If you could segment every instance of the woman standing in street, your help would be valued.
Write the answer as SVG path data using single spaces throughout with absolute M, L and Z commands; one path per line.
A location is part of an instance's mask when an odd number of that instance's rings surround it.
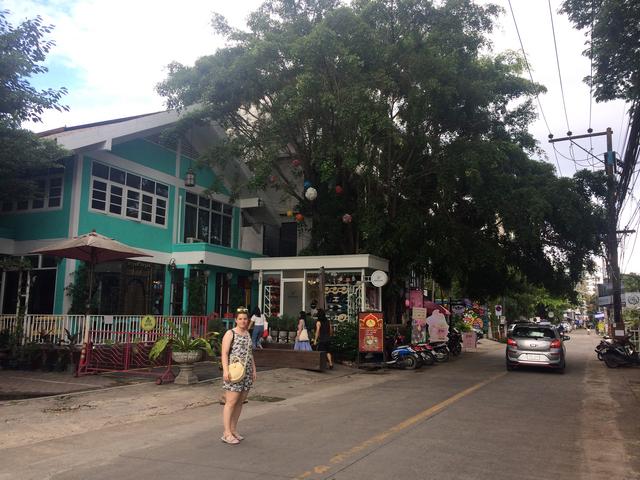
M 264 329 L 265 320 L 265 316 L 261 312 L 260 308 L 256 307 L 252 314 L 251 321 L 249 329 L 253 328 L 251 335 L 252 345 L 254 349 L 261 348 L 259 343 L 263 333 Z
M 246 399 L 249 391 L 256 379 L 256 370 L 251 347 L 251 338 L 248 331 L 249 323 L 247 308 L 238 308 L 236 315 L 236 327 L 226 332 L 222 339 L 221 360 L 223 371 L 223 388 L 225 392 L 225 402 L 223 413 L 224 432 L 221 440 L 225 443 L 235 445 L 244 439 L 237 431 L 237 425 L 242 409 L 243 403 Z M 231 356 L 238 358 L 245 366 L 245 374 L 243 379 L 235 383 L 230 381 L 229 365 Z
M 318 309 L 318 318 L 315 331 L 314 344 L 317 346 L 317 350 L 326 352 L 327 359 L 330 370 L 333 368 L 333 363 L 332 356 L 330 352 L 330 343 L 332 332 L 332 327 L 323 309 Z
M 303 311 L 301 311 L 299 317 L 295 344 L 294 345 L 294 350 L 305 351 L 311 351 L 310 339 L 306 325 L 306 313 Z

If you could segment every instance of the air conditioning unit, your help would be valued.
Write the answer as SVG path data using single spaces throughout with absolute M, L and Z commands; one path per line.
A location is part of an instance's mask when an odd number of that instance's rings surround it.
M 189 244 L 198 243 L 202 243 L 203 241 L 203 240 L 193 237 L 187 237 L 186 239 L 186 243 Z

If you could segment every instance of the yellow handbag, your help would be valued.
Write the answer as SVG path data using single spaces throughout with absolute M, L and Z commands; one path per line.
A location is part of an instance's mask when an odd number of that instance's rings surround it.
M 229 379 L 230 383 L 238 383 L 245 379 L 246 373 L 246 367 L 248 360 L 248 352 L 246 356 L 243 363 L 238 355 L 230 355 L 229 360 L 229 364 L 228 368 L 229 374 Z M 235 338 L 235 333 L 232 329 L 233 339 L 230 347 L 230 351 L 232 349 Z

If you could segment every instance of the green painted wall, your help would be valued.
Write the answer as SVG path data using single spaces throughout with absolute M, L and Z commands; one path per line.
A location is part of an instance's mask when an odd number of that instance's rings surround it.
M 66 263 L 67 263 L 65 259 L 61 259 L 58 265 L 56 275 L 56 285 L 54 303 L 53 312 L 51 313 L 58 314 L 64 314 L 63 307 L 63 303 L 66 293 L 64 288 L 66 271 Z
M 65 161 L 65 169 L 63 173 L 63 193 L 62 208 L 58 210 L 45 211 L 29 210 L 25 212 L 12 214 L 0 214 L 0 225 L 5 233 L 1 234 L 3 238 L 11 238 L 18 241 L 57 238 L 67 238 L 69 227 L 73 172 L 73 159 L 69 159 Z
M 159 171 L 174 177 L 175 173 L 176 152 L 142 139 L 137 139 L 131 141 L 113 146 L 112 153 L 116 155 L 139 164 Z
M 181 160 L 180 178 L 184 179 L 188 169 L 191 167 L 196 175 L 196 185 L 206 188 L 211 188 L 214 184 L 216 177 L 215 173 L 210 168 L 198 166 L 198 162 L 186 156 L 182 155 Z M 220 193 L 227 195 L 230 194 L 229 190 L 222 184 L 218 186 Z

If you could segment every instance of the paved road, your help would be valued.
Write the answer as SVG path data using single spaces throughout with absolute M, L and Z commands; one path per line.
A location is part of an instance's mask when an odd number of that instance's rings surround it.
M 567 344 L 568 358 L 566 374 L 532 370 L 505 372 L 503 345 L 494 344 L 484 353 L 468 353 L 449 363 L 419 370 L 355 375 L 295 398 L 276 403 L 251 402 L 240 425 L 247 440 L 237 447 L 220 443 L 220 406 L 202 407 L 125 426 L 77 435 L 53 442 L 43 442 L 11 452 L 0 450 L 0 478 L 43 478 L 43 472 L 56 479 L 173 479 L 177 478 L 246 479 L 294 478 L 319 479 L 405 478 L 472 479 L 640 479 L 640 429 L 638 387 L 640 370 L 610 370 L 596 360 L 592 349 L 598 339 L 578 331 Z

